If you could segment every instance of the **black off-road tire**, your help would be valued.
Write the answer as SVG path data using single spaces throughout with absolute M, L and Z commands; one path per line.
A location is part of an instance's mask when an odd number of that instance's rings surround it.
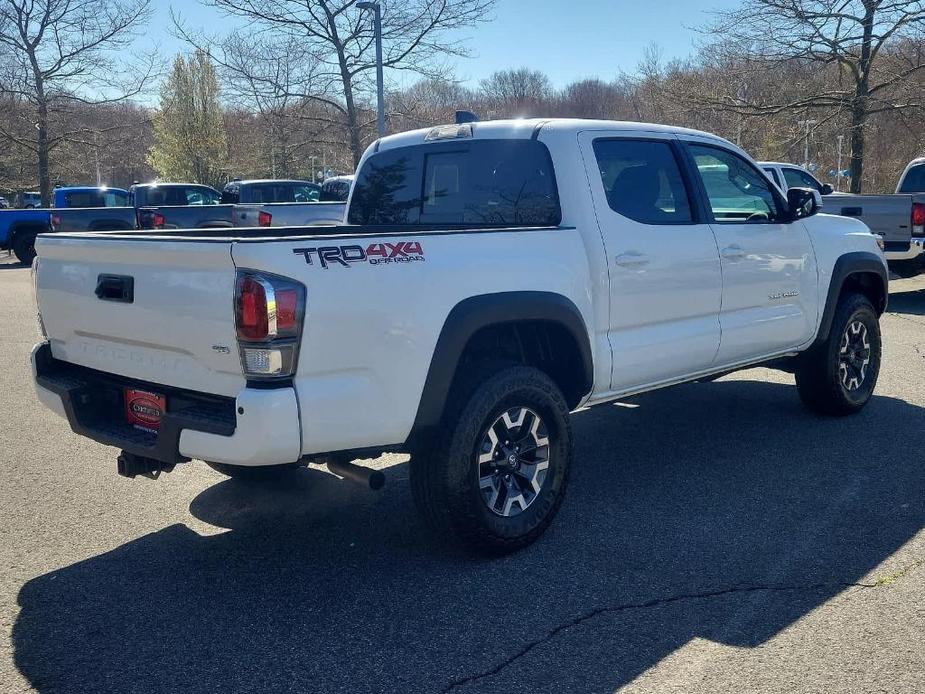
M 21 232 L 14 238 L 12 246 L 14 254 L 25 265 L 31 266 L 36 254 L 35 247 L 36 234 L 31 232 Z
M 417 506 L 430 529 L 470 550 L 493 555 L 509 553 L 527 546 L 541 536 L 555 516 L 562 502 L 567 485 L 572 452 L 572 438 L 568 407 L 560 390 L 546 374 L 532 367 L 497 365 L 477 367 L 452 388 L 443 422 L 425 450 L 413 452 L 410 467 L 412 493 Z M 480 466 L 477 461 L 489 429 L 498 419 L 520 408 L 538 414 L 546 433 L 548 466 L 539 491 L 526 508 L 509 518 L 491 510 L 480 488 Z
M 301 466 L 297 463 L 263 466 L 245 466 L 207 462 L 209 467 L 233 479 L 246 481 L 265 482 L 280 479 L 292 474 Z
M 801 362 L 795 373 L 797 387 L 801 400 L 808 409 L 819 414 L 834 416 L 843 416 L 853 414 L 861 410 L 871 398 L 878 379 L 881 359 L 881 336 L 878 316 L 870 300 L 862 294 L 848 292 L 839 299 L 828 338 L 801 357 Z M 869 344 L 869 361 L 862 370 L 855 364 L 842 368 L 843 360 L 851 361 L 846 350 L 853 350 L 845 336 L 851 341 Z M 853 379 L 859 379 L 858 384 L 853 383 Z M 868 350 L 861 350 L 864 355 Z M 858 358 L 857 363 L 864 361 Z

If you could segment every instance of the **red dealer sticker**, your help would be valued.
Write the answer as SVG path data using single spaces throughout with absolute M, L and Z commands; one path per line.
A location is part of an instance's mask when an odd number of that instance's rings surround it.
M 130 424 L 142 430 L 155 432 L 159 429 L 162 415 L 166 410 L 166 396 L 145 391 L 126 388 L 124 394 L 126 420 Z

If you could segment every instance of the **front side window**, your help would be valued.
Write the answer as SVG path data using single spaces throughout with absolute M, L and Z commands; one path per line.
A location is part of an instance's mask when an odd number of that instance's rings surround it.
M 666 142 L 623 139 L 600 139 L 595 141 L 593 147 L 609 206 L 616 212 L 636 221 L 648 224 L 683 224 L 692 222 L 691 208 L 681 172 L 670 144 Z
M 717 147 L 689 144 L 688 146 L 703 184 L 715 221 L 719 223 L 732 223 L 781 221 L 783 217 L 770 182 L 757 168 L 735 153 Z
M 557 226 L 561 220 L 557 189 L 550 159 L 545 145 L 533 140 L 504 140 L 500 139 L 418 145 L 388 150 L 372 155 L 364 164 L 356 179 L 348 220 L 352 224 L 379 225 L 404 224 L 431 224 L 469 226 Z
M 806 172 L 796 169 L 786 168 L 782 170 L 787 184 L 787 189 L 796 187 L 803 188 L 808 188 L 821 192 L 821 186 L 817 180 Z

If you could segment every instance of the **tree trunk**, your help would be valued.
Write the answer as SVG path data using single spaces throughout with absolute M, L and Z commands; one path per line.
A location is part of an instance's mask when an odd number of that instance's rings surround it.
M 38 117 L 38 132 L 37 143 L 39 186 L 43 208 L 48 208 L 52 206 L 51 201 L 52 188 L 49 167 L 49 152 L 47 106 L 42 96 L 39 104 Z
M 850 172 L 850 192 L 856 194 L 861 193 L 862 187 L 865 141 L 865 131 L 867 116 L 866 97 L 861 97 L 855 101 L 851 114 L 851 149 Z
M 850 193 L 859 194 L 862 189 L 863 164 L 870 92 L 870 74 L 872 58 L 872 46 L 876 7 L 865 2 L 865 14 L 863 24 L 863 35 L 858 65 L 858 69 L 855 93 L 851 108 L 851 132 Z

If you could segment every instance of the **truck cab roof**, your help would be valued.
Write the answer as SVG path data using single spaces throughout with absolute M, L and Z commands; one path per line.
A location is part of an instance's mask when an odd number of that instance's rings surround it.
M 480 121 L 459 125 L 450 124 L 410 131 L 384 137 L 371 145 L 375 151 L 413 145 L 428 141 L 443 141 L 467 138 L 480 139 L 530 139 L 542 132 L 554 132 L 564 134 L 574 134 L 590 130 L 620 130 L 629 133 L 660 133 L 695 136 L 715 141 L 736 148 L 731 142 L 710 133 L 686 128 L 641 122 L 564 118 L 532 118 Z M 461 135 L 456 133 L 469 133 Z

